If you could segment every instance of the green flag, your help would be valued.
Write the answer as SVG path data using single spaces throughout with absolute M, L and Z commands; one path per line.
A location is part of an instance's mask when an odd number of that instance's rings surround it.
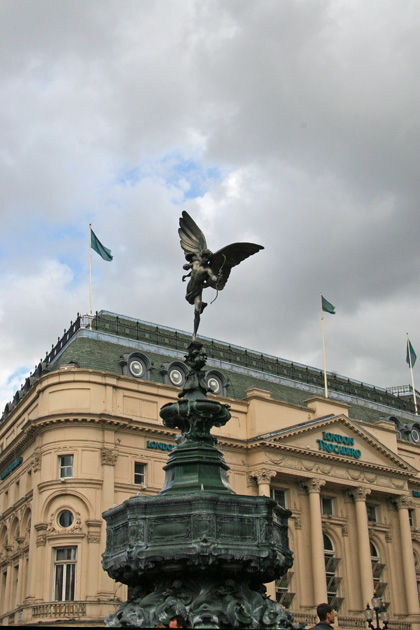
M 407 341 L 407 346 L 406 361 L 407 363 L 410 367 L 414 367 L 417 357 L 417 356 L 410 341 L 408 339 Z M 411 362 L 410 360 L 411 357 Z
M 103 259 L 107 261 L 112 261 L 113 257 L 110 250 L 104 246 L 102 244 L 96 236 L 91 228 L 91 245 L 92 249 L 98 253 L 101 257 Z
M 331 314 L 335 314 L 335 307 L 329 302 L 321 295 L 322 301 L 322 310 Z

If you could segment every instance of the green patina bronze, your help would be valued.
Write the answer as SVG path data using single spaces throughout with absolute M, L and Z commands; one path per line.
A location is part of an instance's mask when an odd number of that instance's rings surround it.
M 186 381 L 178 402 L 164 405 L 160 412 L 164 425 L 181 430 L 176 439 L 177 445 L 170 453 L 165 468 L 165 482 L 160 494 L 154 497 L 136 496 L 103 514 L 107 524 L 107 539 L 102 568 L 114 579 L 128 585 L 128 599 L 117 612 L 106 619 L 107 627 L 154 627 L 161 624 L 167 625 L 173 615 L 182 615 L 190 628 L 295 628 L 291 615 L 278 604 L 267 597 L 264 584 L 282 576 L 294 564 L 288 542 L 288 518 L 292 513 L 267 497 L 237 496 L 230 487 L 227 475 L 228 467 L 210 429 L 224 426 L 230 418 L 229 406 L 207 398 L 208 389 L 204 368 L 207 358 L 201 343 L 195 339 L 201 313 L 205 306 L 200 296 L 212 277 L 218 290 L 223 289 L 231 268 L 262 247 L 245 243 L 234 244 L 213 255 L 206 248 L 204 236 L 191 218 L 184 212 L 180 222 L 181 243 L 186 253 L 191 278 L 187 292 L 187 299 L 195 308 L 194 333 L 185 360 L 188 371 Z
M 165 467 L 166 479 L 161 493 L 155 497 L 136 496 L 103 514 L 107 524 L 107 542 L 102 565 L 112 578 L 129 586 L 128 599 L 115 614 L 107 618 L 106 625 L 110 627 L 149 627 L 168 622 L 173 615 L 182 614 L 192 628 L 294 628 L 291 615 L 266 596 L 264 584 L 282 576 L 293 564 L 288 542 L 288 519 L 290 512 L 269 498 L 236 495 L 230 487 L 227 476 L 228 467 L 214 437 L 210 431 L 213 426 L 224 426 L 230 418 L 229 407 L 207 397 L 208 388 L 204 378 L 205 353 L 200 343 L 193 341 L 189 347 L 186 361 L 189 371 L 179 402 L 163 405 L 160 414 L 166 427 L 179 428 L 181 432 L 176 439 L 177 445 L 170 453 Z

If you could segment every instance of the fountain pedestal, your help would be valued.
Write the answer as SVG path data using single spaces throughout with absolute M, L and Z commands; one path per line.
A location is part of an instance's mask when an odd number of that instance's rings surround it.
M 106 625 L 110 627 L 149 627 L 168 623 L 172 615 L 181 614 L 192 628 L 294 628 L 291 615 L 266 596 L 263 584 L 282 576 L 293 564 L 288 542 L 288 518 L 291 513 L 270 498 L 236 495 L 230 487 L 227 476 L 228 467 L 210 432 L 211 426 L 223 426 L 230 418 L 229 406 L 207 399 L 208 390 L 203 369 L 206 359 L 200 343 L 195 341 L 190 344 L 186 358 L 189 371 L 179 402 L 164 405 L 160 412 L 164 425 L 182 430 L 177 437 L 177 446 L 172 452 L 165 467 L 166 479 L 161 493 L 154 497 L 134 497 L 103 514 L 107 524 L 107 542 L 102 565 L 112 578 L 129 586 L 128 599 L 115 614 L 107 618 Z

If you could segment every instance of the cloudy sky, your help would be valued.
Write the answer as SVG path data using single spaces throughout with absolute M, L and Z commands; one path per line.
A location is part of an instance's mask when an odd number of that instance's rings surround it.
M 325 315 L 327 370 L 383 387 L 410 383 L 410 373 L 405 361 L 406 332 L 420 353 L 420 251 L 418 246 L 420 229 L 420 4 L 409 0 L 187 0 L 1 0 L 0 13 L 0 178 L 2 194 L 0 240 L 0 411 L 23 380 L 77 314 L 89 311 L 89 224 L 115 257 L 109 264 L 93 253 L 93 307 L 185 330 L 192 330 L 193 309 L 185 300 L 185 286 L 181 282 L 183 257 L 177 233 L 179 215 L 186 209 L 203 230 L 213 251 L 233 241 L 254 241 L 266 248 L 233 270 L 226 288 L 202 316 L 201 334 L 320 368 L 323 367 L 319 292 L 336 306 L 336 315 Z M 216 292 L 207 289 L 209 302 Z

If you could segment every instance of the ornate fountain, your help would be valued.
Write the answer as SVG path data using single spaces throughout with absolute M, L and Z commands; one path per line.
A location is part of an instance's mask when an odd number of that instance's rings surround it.
M 293 564 L 288 542 L 288 519 L 291 513 L 268 497 L 236 495 L 230 486 L 227 475 L 228 467 L 211 431 L 212 426 L 223 427 L 230 418 L 229 406 L 208 398 L 204 367 L 207 359 L 202 345 L 195 337 L 197 325 L 185 359 L 188 374 L 178 402 L 164 405 L 160 412 L 164 425 L 182 431 L 176 436 L 177 446 L 172 451 L 164 468 L 166 476 L 162 491 L 155 497 L 135 496 L 103 514 L 107 524 L 107 540 L 102 566 L 114 580 L 128 585 L 128 599 L 117 612 L 106 619 L 107 627 L 151 627 L 168 623 L 172 616 L 181 614 L 192 628 L 294 628 L 292 616 L 278 604 L 267 597 L 264 584 L 282 576 Z

